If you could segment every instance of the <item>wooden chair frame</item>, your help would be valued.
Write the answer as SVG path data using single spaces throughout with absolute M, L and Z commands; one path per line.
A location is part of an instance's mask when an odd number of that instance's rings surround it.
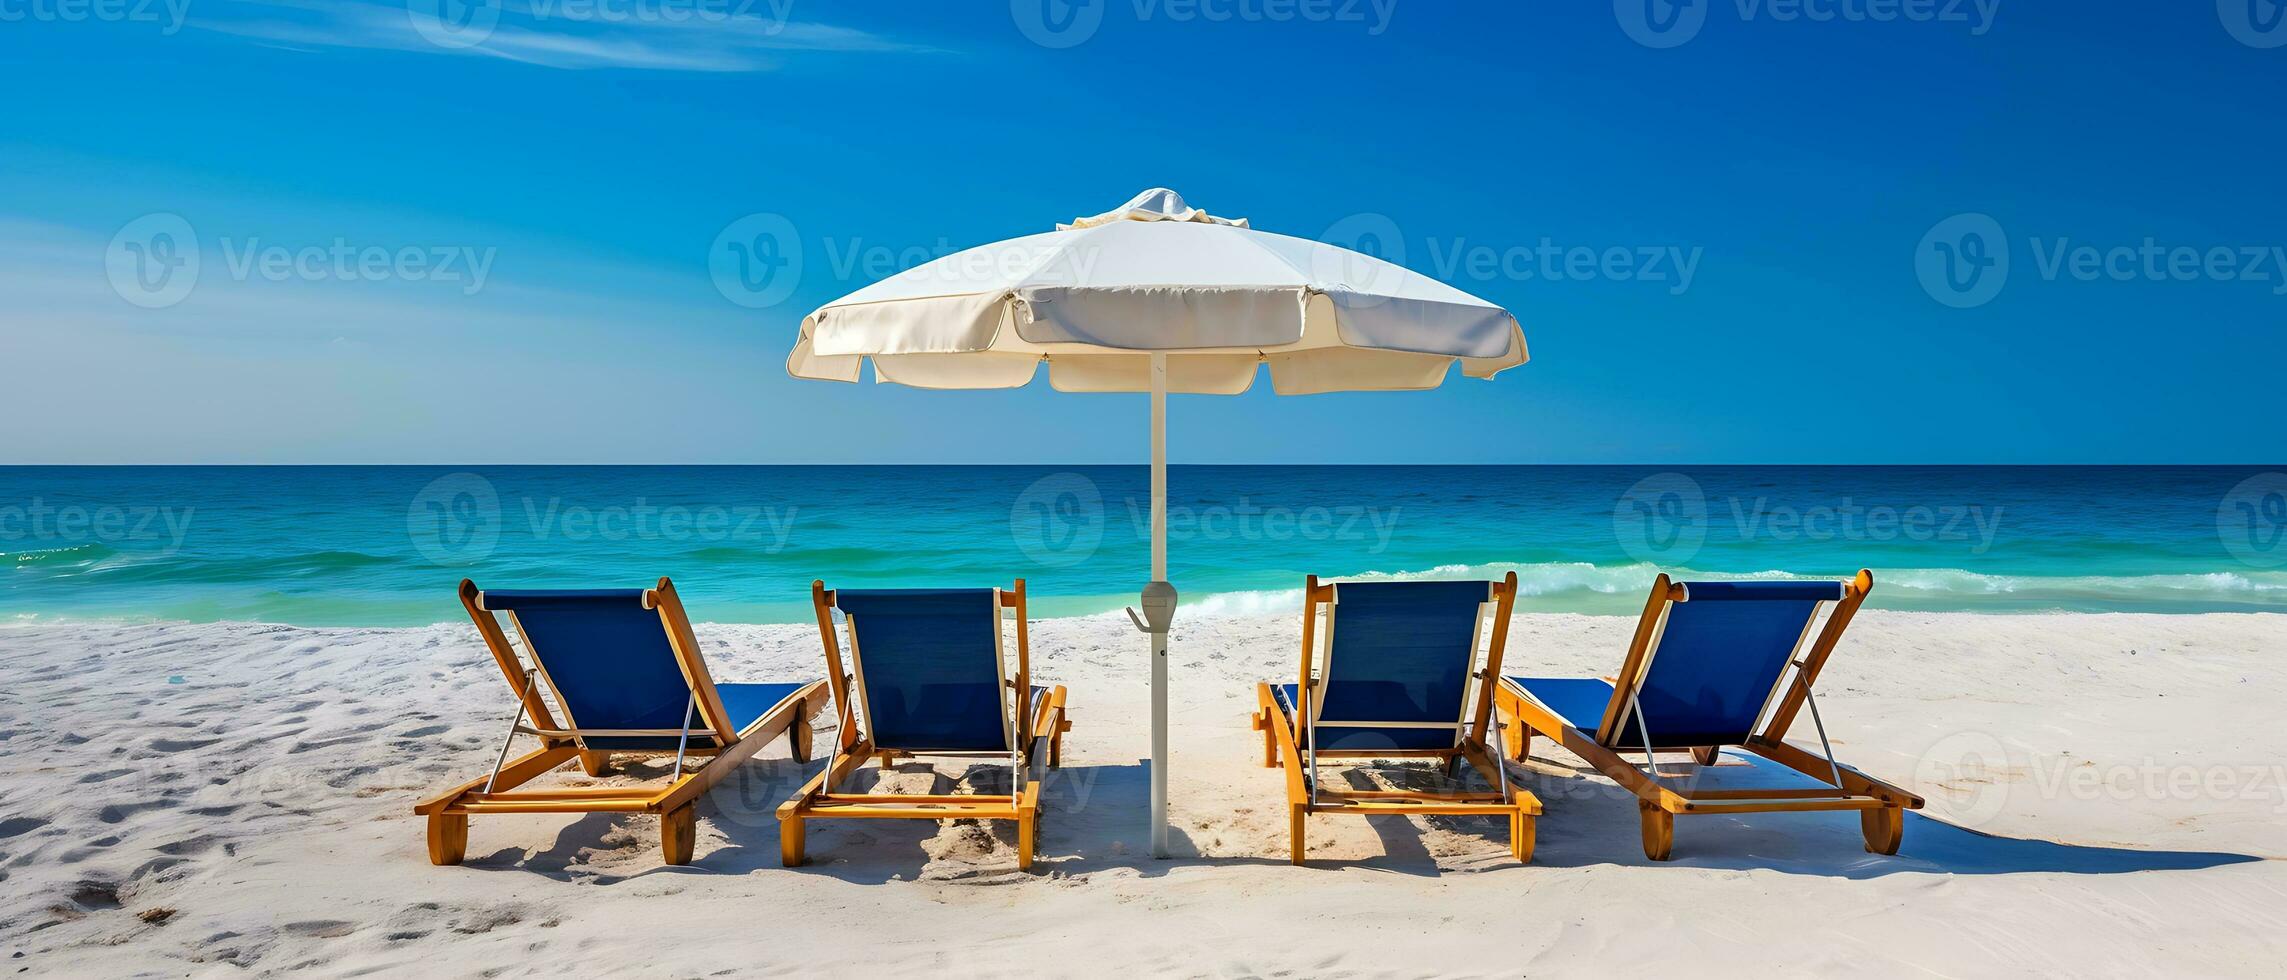
M 1365 816 L 1500 816 L 1508 818 L 1513 857 L 1528 864 L 1532 855 L 1541 803 L 1531 791 L 1508 781 L 1503 762 L 1489 749 L 1486 735 L 1494 712 L 1493 691 L 1497 682 L 1518 585 L 1514 572 L 1490 586 L 1494 620 L 1482 669 L 1472 670 L 1468 675 L 1475 683 L 1457 744 L 1449 749 L 1380 750 L 1368 749 L 1309 749 L 1310 726 L 1288 714 L 1270 683 L 1258 684 L 1258 708 L 1250 721 L 1264 737 L 1264 768 L 1284 767 L 1290 834 L 1290 861 L 1298 866 L 1305 862 L 1306 818 L 1313 814 L 1343 814 Z M 1313 759 L 1437 758 L 1449 772 L 1465 760 L 1501 793 L 1432 793 L 1401 791 L 1341 791 L 1319 786 L 1314 800 L 1307 771 Z M 1302 627 L 1302 654 L 1298 690 L 1305 705 L 1321 684 L 1315 670 L 1318 653 L 1318 608 L 1336 603 L 1337 587 L 1307 576 Z
M 873 794 L 836 792 L 842 782 L 869 761 L 878 761 L 885 770 L 898 758 L 921 754 L 956 756 L 976 753 L 916 753 L 873 743 L 870 732 L 861 735 L 850 689 L 858 678 L 845 671 L 833 618 L 837 592 L 814 580 L 813 601 L 839 724 L 836 748 L 826 767 L 779 808 L 783 865 L 796 868 L 805 862 L 806 821 L 822 819 L 1006 819 L 1018 823 L 1018 868 L 1029 871 L 1034 862 L 1041 782 L 1016 777 L 1011 794 Z M 1022 773 L 1028 775 L 1045 743 L 1046 766 L 1060 768 L 1062 735 L 1072 728 L 1066 714 L 1066 688 L 1055 685 L 1037 705 L 1032 702 L 1025 581 L 1018 578 L 1010 589 L 995 589 L 996 631 L 1003 612 L 1013 611 L 1016 624 L 1016 668 L 1014 677 L 1002 677 L 1002 683 L 1013 692 L 1013 721 L 1030 717 L 1030 726 L 1013 731 Z
M 1548 736 L 1638 797 L 1644 853 L 1652 860 L 1668 860 L 1673 847 L 1673 819 L 1678 814 L 1858 810 L 1867 851 L 1895 855 L 1902 840 L 1904 810 L 1922 808 L 1922 797 L 1784 741 L 1788 730 L 1806 704 L 1817 714 L 1810 688 L 1873 585 L 1872 572 L 1863 569 L 1850 581 L 1807 651 L 1789 658 L 1793 674 L 1776 685 L 1761 729 L 1739 748 L 1829 785 L 1815 788 L 1701 789 L 1673 781 L 1624 758 L 1617 749 L 1629 702 L 1649 670 L 1671 603 L 1686 600 L 1685 587 L 1661 573 L 1655 581 L 1618 675 L 1612 679 L 1614 693 L 1593 733 L 1574 728 L 1505 681 L 1497 685 L 1496 704 L 1506 723 L 1507 754 L 1522 763 L 1528 756 L 1533 732 Z M 1699 766 L 1713 765 L 1723 746 L 1658 746 L 1651 752 L 1689 750 Z
M 712 746 L 690 746 L 683 751 L 587 750 L 584 738 L 618 734 L 558 725 L 535 683 L 547 676 L 537 657 L 534 671 L 526 671 L 496 614 L 482 607 L 482 594 L 470 579 L 461 581 L 458 595 L 524 710 L 517 732 L 539 738 L 541 747 L 513 760 L 504 760 L 491 775 L 458 785 L 418 803 L 413 812 L 426 817 L 429 855 L 433 865 L 454 865 L 465 857 L 469 817 L 476 814 L 616 812 L 660 814 L 663 857 L 671 866 L 690 863 L 695 845 L 695 801 L 734 768 L 784 732 L 797 762 L 809 759 L 812 719 L 823 711 L 829 688 L 824 680 L 805 685 L 743 731 L 734 730 L 706 666 L 694 632 L 669 578 L 663 577 L 643 596 L 644 607 L 657 610 L 674 654 L 691 687 L 704 727 L 692 731 L 712 736 Z M 707 756 L 696 769 L 676 772 L 665 784 L 628 787 L 533 789 L 519 792 L 515 789 L 575 758 L 588 775 L 602 775 L 614 755 L 653 756 Z

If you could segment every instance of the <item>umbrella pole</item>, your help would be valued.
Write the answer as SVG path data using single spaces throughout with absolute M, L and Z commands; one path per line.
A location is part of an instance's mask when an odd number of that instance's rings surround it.
M 1142 602 L 1150 626 L 1152 755 L 1150 769 L 1151 853 L 1155 859 L 1169 856 L 1169 834 L 1167 788 L 1168 739 L 1168 678 L 1167 663 L 1168 629 L 1174 610 L 1176 594 L 1166 580 L 1166 422 L 1167 366 L 1165 353 L 1150 354 L 1150 405 L 1151 581 L 1144 591 Z

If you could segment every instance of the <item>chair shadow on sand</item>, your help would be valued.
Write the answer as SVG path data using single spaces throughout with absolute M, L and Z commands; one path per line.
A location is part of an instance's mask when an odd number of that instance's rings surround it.
M 659 874 L 815 873 L 862 885 L 923 879 L 983 882 L 1128 869 L 1152 878 L 1182 867 L 1289 866 L 1282 854 L 1208 857 L 1180 828 L 1171 829 L 1171 859 L 1151 860 L 1142 816 L 1148 809 L 1148 765 L 1071 765 L 1050 772 L 1044 784 L 1039 863 L 1031 874 L 1017 871 L 1013 859 L 1014 829 L 1004 820 L 948 826 L 941 822 L 888 820 L 818 821 L 810 832 L 810 862 L 800 869 L 781 868 L 776 808 L 822 765 L 779 757 L 753 760 L 720 783 L 700 804 L 701 847 L 692 865 L 604 869 L 583 863 L 582 852 L 605 848 L 625 816 L 591 813 L 561 829 L 552 845 L 534 852 L 508 846 L 468 864 L 607 883 Z M 1774 871 L 1858 880 L 1904 873 L 1985 875 L 2027 873 L 2099 874 L 2197 870 L 2264 860 L 2249 854 L 2094 846 L 1989 835 L 1915 813 L 1907 815 L 1904 845 L 1896 857 L 1865 853 L 1857 821 L 1851 813 L 1770 813 L 1692 816 L 1678 821 L 1674 860 L 1654 863 L 1643 855 L 1634 795 L 1583 771 L 1536 758 L 1528 769 L 1511 769 L 1545 802 L 1532 867 L 1567 868 L 1607 865 Z M 1310 869 L 1355 869 L 1433 877 L 1449 873 L 1518 870 L 1507 857 L 1506 822 L 1489 817 L 1366 817 L 1383 844 L 1383 853 L 1350 859 L 1312 858 Z M 925 762 L 905 762 L 892 777 L 907 791 L 1007 792 L 1006 768 L 977 763 L 954 780 Z M 1388 764 L 1327 772 L 1359 789 L 1396 784 L 1416 788 L 1446 782 L 1441 774 L 1425 766 Z M 1448 835 L 1481 838 L 1485 854 L 1432 855 L 1417 819 Z M 1266 781 L 1259 820 L 1281 821 L 1275 786 Z

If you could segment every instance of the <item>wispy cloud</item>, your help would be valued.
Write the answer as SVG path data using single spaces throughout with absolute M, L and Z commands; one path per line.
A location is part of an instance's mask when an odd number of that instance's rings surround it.
M 793 0 L 407 0 L 401 3 L 312 0 L 256 0 L 228 16 L 193 17 L 191 26 L 293 49 L 349 48 L 492 57 L 557 69 L 624 69 L 697 72 L 758 72 L 778 69 L 788 55 L 810 52 L 922 53 L 937 50 L 846 27 L 789 19 Z

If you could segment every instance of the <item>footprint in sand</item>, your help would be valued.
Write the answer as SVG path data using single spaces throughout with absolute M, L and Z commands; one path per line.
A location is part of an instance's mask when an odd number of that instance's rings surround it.
M 80 882 L 70 897 L 72 902 L 85 909 L 96 911 L 115 909 L 121 907 L 117 884 L 89 879 Z
M 98 813 L 98 819 L 107 824 L 118 824 L 137 813 L 149 810 L 164 809 L 176 805 L 169 801 L 160 800 L 146 803 L 128 804 L 110 804 L 103 807 Z
M 214 835 L 200 835 L 160 845 L 153 849 L 163 854 L 174 856 L 187 856 L 196 855 L 212 849 L 219 841 Z
M 283 924 L 281 928 L 292 934 L 316 938 L 337 938 L 349 935 L 357 930 L 355 923 L 344 920 L 308 920 Z
M 198 749 L 213 745 L 221 741 L 218 737 L 213 739 L 157 739 L 148 744 L 151 749 L 164 753 L 174 753 Z

